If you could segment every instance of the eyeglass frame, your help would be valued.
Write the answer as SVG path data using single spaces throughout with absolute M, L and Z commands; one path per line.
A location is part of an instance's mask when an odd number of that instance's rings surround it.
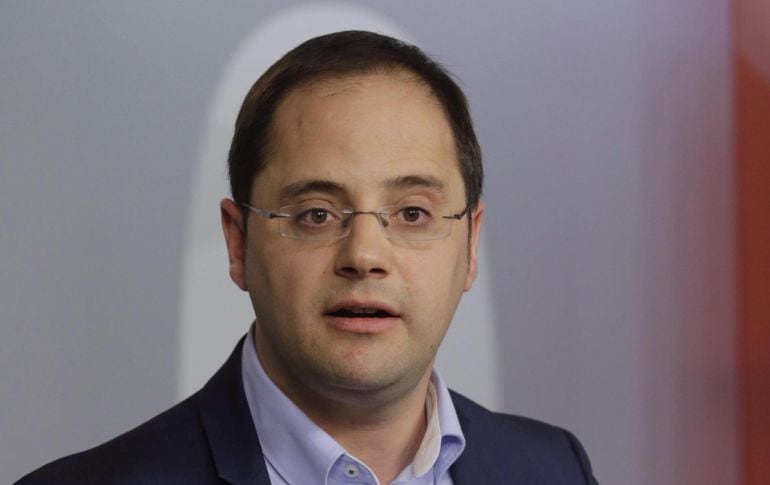
M 339 210 L 346 217 L 342 223 L 344 229 L 347 225 L 347 230 L 341 236 L 327 239 L 306 239 L 289 236 L 282 230 L 280 232 L 281 236 L 290 239 L 304 241 L 333 241 L 345 238 L 350 234 L 350 224 L 354 216 L 368 214 L 375 215 L 380 222 L 383 229 L 387 228 L 390 223 L 384 217 L 392 214 L 381 210 L 387 207 L 395 207 L 400 205 L 398 204 L 384 206 L 377 210 L 369 211 L 357 211 L 351 208 L 339 208 L 331 204 L 334 208 Z M 271 211 L 257 208 L 245 203 L 235 203 L 242 208 L 244 216 L 244 222 L 247 218 L 247 214 L 251 212 L 268 219 L 286 219 L 291 218 L 292 214 L 281 212 L 281 210 L 295 205 L 284 206 L 275 211 Z M 397 237 L 393 238 L 387 231 L 383 230 L 385 237 L 389 239 L 399 240 L 409 242 L 423 242 L 439 240 L 447 238 L 451 233 L 451 224 L 450 229 L 446 235 L 436 238 L 412 240 Z M 455 214 L 442 215 L 441 219 L 460 220 L 470 211 L 467 205 L 463 210 Z M 405 204 L 404 207 L 409 207 L 409 204 Z

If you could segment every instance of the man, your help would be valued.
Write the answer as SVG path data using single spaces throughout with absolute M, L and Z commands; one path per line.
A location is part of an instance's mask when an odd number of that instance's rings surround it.
M 341 484 L 345 483 L 464 484 L 595 484 L 586 455 L 577 440 L 564 430 L 523 418 L 492 413 L 448 389 L 433 367 L 435 356 L 463 292 L 470 289 L 477 271 L 476 255 L 483 213 L 481 156 L 463 93 L 443 70 L 415 47 L 369 32 L 342 32 L 312 39 L 289 52 L 258 80 L 247 95 L 238 118 L 229 157 L 232 198 L 221 201 L 221 213 L 232 281 L 250 296 L 257 319 L 223 368 L 195 395 L 147 423 L 95 449 L 59 460 L 22 479 L 20 483 L 160 483 Z

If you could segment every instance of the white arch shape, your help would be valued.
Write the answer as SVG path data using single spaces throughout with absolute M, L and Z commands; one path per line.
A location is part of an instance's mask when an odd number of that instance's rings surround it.
M 225 162 L 236 116 L 243 98 L 255 79 L 284 53 L 308 38 L 334 31 L 353 29 L 374 31 L 409 41 L 410 37 L 391 21 L 372 10 L 347 4 L 331 3 L 313 3 L 296 6 L 280 11 L 256 27 L 235 52 L 226 66 L 212 97 L 202 137 L 190 201 L 180 283 L 177 395 L 182 398 L 199 389 L 224 361 L 239 337 L 245 333 L 254 316 L 250 301 L 229 279 L 225 246 L 219 220 L 219 200 L 229 193 Z M 438 367 L 452 387 L 493 408 L 498 408 L 498 383 L 493 310 L 486 253 L 482 243 L 479 277 L 472 292 L 465 295 L 438 357 Z

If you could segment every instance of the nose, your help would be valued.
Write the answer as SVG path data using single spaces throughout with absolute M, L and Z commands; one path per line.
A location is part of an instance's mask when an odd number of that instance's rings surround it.
M 335 264 L 335 273 L 340 276 L 353 279 L 376 278 L 382 278 L 390 274 L 392 261 L 392 249 L 390 241 L 385 237 L 380 216 L 371 212 L 357 212 L 352 214 L 347 222 L 350 226 L 348 235 L 340 239 Z

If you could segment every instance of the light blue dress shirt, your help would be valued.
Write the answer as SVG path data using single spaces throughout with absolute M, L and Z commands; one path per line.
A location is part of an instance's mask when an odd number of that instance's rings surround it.
M 374 473 L 361 461 L 350 454 L 328 434 L 319 427 L 276 387 L 266 374 L 259 361 L 254 343 L 254 326 L 252 326 L 242 348 L 242 376 L 245 393 L 264 456 L 271 482 L 275 485 L 350 485 L 355 484 L 380 485 Z M 465 440 L 448 389 L 435 368 L 431 373 L 429 394 L 426 403 L 428 422 L 426 433 L 413 462 L 402 471 L 391 484 L 401 485 L 452 485 L 449 469 L 465 448 Z

